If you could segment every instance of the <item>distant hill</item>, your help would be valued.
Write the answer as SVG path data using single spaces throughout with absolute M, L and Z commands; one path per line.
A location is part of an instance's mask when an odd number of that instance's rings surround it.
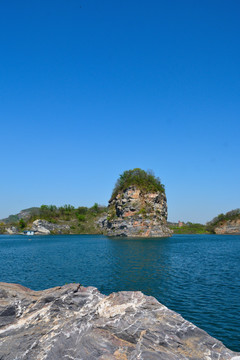
M 0 222 L 2 222 L 6 224 L 14 224 L 18 222 L 19 222 L 20 219 L 23 219 L 24 221 L 28 221 L 32 216 L 39 215 L 40 211 L 40 207 L 32 207 L 27 209 L 21 210 L 18 214 L 7 216 L 9 217 L 0 220 Z

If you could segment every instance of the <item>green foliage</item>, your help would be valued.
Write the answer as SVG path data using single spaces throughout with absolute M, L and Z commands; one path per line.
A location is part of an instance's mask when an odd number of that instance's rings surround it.
M 99 204 L 95 203 L 89 210 L 92 214 L 93 213 L 97 214 L 101 212 L 101 206 Z
M 187 223 L 180 227 L 178 226 L 169 226 L 174 232 L 174 234 L 201 234 L 208 233 L 208 232 L 205 225 L 197 223 L 195 223 L 187 222 Z
M 5 231 L 5 227 L 6 227 L 4 223 L 2 221 L 0 224 L 0 234 L 3 234 Z
M 31 218 L 33 220 L 37 218 L 45 219 L 45 220 L 53 222 L 55 221 L 53 220 L 57 221 L 58 218 L 60 218 L 64 220 L 68 220 L 76 213 L 76 209 L 71 205 L 65 205 L 61 207 L 58 207 L 54 205 L 42 205 L 40 208 L 39 215 L 35 216 Z
M 26 227 L 26 224 L 24 220 L 22 219 L 19 220 L 19 224 L 18 224 L 20 229 L 22 230 L 23 229 Z
M 77 214 L 81 214 L 84 215 L 88 212 L 88 208 L 86 207 L 78 207 L 76 210 Z
M 71 231 L 71 233 L 78 234 L 92 234 L 99 233 L 102 231 L 96 227 L 96 220 L 98 216 L 100 217 L 104 212 L 106 214 L 107 208 L 96 203 L 90 208 L 81 206 L 77 208 L 71 205 L 66 205 L 58 207 L 54 205 L 43 205 L 40 207 L 39 214 L 37 218 L 44 219 L 52 223 L 61 224 L 69 224 Z M 32 221 L 37 220 L 35 215 L 29 220 L 30 224 Z
M 92 210 L 97 212 L 99 207 L 100 206 L 96 203 L 95 202 L 92 208 L 91 207 Z
M 80 222 L 81 220 L 81 222 L 86 220 L 86 216 L 82 214 L 77 214 L 77 217 Z
M 39 208 L 34 208 L 34 212 L 29 211 L 29 215 L 28 219 L 24 219 L 19 220 L 18 216 L 13 216 L 15 222 L 11 224 L 16 226 L 22 230 L 27 227 L 31 227 L 34 220 L 39 219 L 43 219 L 50 222 L 54 224 L 58 224 L 63 225 L 65 224 L 70 226 L 70 233 L 76 234 L 93 234 L 102 233 L 102 231 L 96 224 L 97 219 L 104 214 L 107 213 L 107 207 L 95 203 L 92 207 L 88 208 L 88 207 L 81 206 L 77 208 L 71 205 L 66 205 L 58 207 L 54 205 L 43 205 Z M 0 233 L 4 233 L 5 231 L 6 224 L 0 225 Z M 56 232 L 52 231 L 52 234 L 58 233 L 57 229 Z M 67 229 L 65 233 L 69 233 Z
M 123 191 L 127 189 L 128 187 L 133 185 L 139 188 L 141 191 L 146 192 L 156 192 L 161 191 L 159 192 L 165 193 L 165 189 L 159 178 L 154 176 L 153 172 L 151 171 L 147 171 L 147 172 L 139 168 L 134 168 L 136 169 L 126 171 L 122 174 L 120 176 L 115 185 L 115 186 L 113 190 L 111 199 L 113 199 L 118 193 Z
M 13 224 L 17 224 L 19 220 L 18 215 L 10 215 L 7 220 L 6 223 Z
M 141 208 L 138 213 L 139 214 L 146 215 L 147 211 L 146 208 Z
M 74 212 L 75 209 L 74 206 L 70 205 L 64 205 L 64 210 L 65 214 L 68 214 L 69 215 Z

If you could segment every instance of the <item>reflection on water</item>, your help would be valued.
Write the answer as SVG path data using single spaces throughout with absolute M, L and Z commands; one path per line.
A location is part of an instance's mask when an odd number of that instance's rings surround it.
M 148 295 L 152 295 L 154 291 L 155 283 L 157 279 L 159 285 L 160 291 L 167 291 L 165 279 L 169 276 L 169 242 L 165 239 L 144 239 L 129 239 L 109 238 L 109 244 L 110 256 L 113 262 L 111 280 L 112 278 L 114 283 L 110 286 L 109 291 L 112 291 L 114 286 L 114 291 L 125 290 L 133 290 L 135 291 L 140 290 Z
M 134 239 L 108 238 L 103 236 L 77 235 L 67 236 L 37 236 L 31 237 L 31 241 L 25 236 L 0 236 L 0 281 L 20 283 L 33 289 L 37 290 L 73 282 L 79 282 L 86 286 L 90 285 L 95 286 L 103 293 L 108 294 L 114 291 L 127 290 L 138 290 L 155 297 L 163 304 L 180 313 L 187 319 L 204 329 L 215 337 L 223 341 L 225 345 L 234 350 L 239 351 L 240 336 L 239 332 L 240 314 L 240 274 L 239 270 L 240 258 L 240 236 L 188 235 L 179 235 L 163 239 Z

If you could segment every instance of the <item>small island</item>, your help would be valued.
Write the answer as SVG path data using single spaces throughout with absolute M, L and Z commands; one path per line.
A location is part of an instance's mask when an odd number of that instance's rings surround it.
M 164 185 L 161 183 L 160 179 L 155 177 L 153 173 L 149 171 L 147 172 L 136 167 L 135 169 L 126 171 L 119 177 L 113 190 L 111 198 L 109 201 L 107 217 L 100 220 L 100 225 L 106 232 L 108 236 L 141 237 L 168 237 L 172 235 L 172 233 L 167 224 L 167 202 Z

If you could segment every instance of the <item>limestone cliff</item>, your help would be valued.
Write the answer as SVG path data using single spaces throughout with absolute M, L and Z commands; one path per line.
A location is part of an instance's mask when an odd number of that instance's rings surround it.
M 216 234 L 224 234 L 235 235 L 239 235 L 240 233 L 240 218 L 236 219 L 224 221 L 216 226 L 214 230 Z
M 144 295 L 140 292 L 127 292 L 123 291 L 106 296 L 100 293 L 96 288 L 90 287 L 85 288 L 79 284 L 71 284 L 42 291 L 35 291 L 13 284 L 0 283 L 0 360 L 59 360 L 64 359 L 81 360 L 164 360 L 240 360 L 240 353 L 235 353 L 228 349 L 219 341 L 158 302 L 155 298 Z
M 216 234 L 236 235 L 240 234 L 240 208 L 236 208 L 238 209 L 232 210 L 224 214 L 220 214 L 209 222 L 208 222 L 206 226 L 208 231 L 209 231 Z
M 171 236 L 172 232 L 167 225 L 167 205 L 165 192 L 156 191 L 152 192 L 148 192 L 142 191 L 139 187 L 134 185 L 129 187 L 123 191 L 121 191 L 109 201 L 108 212 L 108 217 L 102 221 L 102 226 L 106 231 L 108 236 L 118 236 L 141 237 L 164 237 Z

